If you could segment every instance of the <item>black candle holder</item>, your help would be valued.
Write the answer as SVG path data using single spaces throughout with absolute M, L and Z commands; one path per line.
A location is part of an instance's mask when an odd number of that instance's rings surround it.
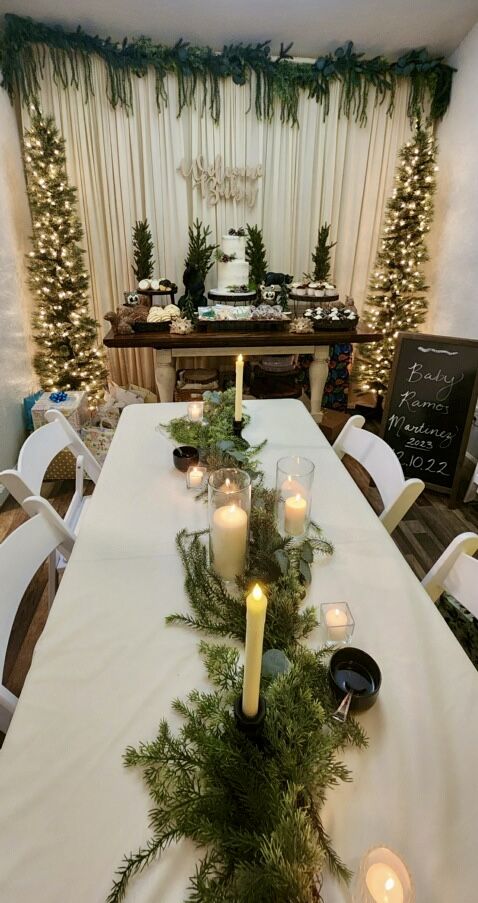
M 244 715 L 242 707 L 242 695 L 236 698 L 234 705 L 234 715 L 237 728 L 242 733 L 252 742 L 258 746 L 264 746 L 263 730 L 266 712 L 266 702 L 263 696 L 259 696 L 259 706 L 257 714 L 253 718 L 249 718 Z
M 238 437 L 242 437 L 242 430 L 244 426 L 244 420 L 242 419 L 239 421 L 233 419 L 233 434 Z

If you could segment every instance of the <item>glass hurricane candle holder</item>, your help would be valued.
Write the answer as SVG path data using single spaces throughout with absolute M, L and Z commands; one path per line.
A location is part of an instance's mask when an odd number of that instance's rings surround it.
M 186 478 L 187 488 L 200 491 L 204 488 L 207 475 L 207 468 L 200 464 L 193 465 L 188 468 Z
M 251 501 L 251 483 L 249 475 L 245 472 L 235 468 L 221 468 L 210 475 L 208 483 L 208 504 L 210 561 L 219 577 L 228 582 L 232 582 L 244 572 L 247 558 Z
M 277 463 L 276 473 L 277 513 L 278 527 L 282 535 L 300 540 L 306 535 L 310 524 L 312 487 L 314 476 L 315 467 L 314 463 L 305 457 L 294 456 L 280 458 Z
M 355 622 L 348 605 L 345 601 L 338 603 L 322 603 L 320 606 L 320 622 L 325 638 L 326 645 L 337 644 L 349 644 L 354 630 Z
M 356 891 L 353 898 L 356 903 L 415 903 L 415 893 L 412 878 L 403 860 L 389 848 L 384 846 L 370 849 L 362 858 L 356 878 Z
M 189 421 L 195 423 L 200 423 L 203 418 L 204 401 L 192 401 L 188 403 L 187 412 L 188 417 Z

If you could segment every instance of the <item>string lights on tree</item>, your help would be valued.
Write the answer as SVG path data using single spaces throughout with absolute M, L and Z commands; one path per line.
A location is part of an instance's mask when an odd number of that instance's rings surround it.
M 97 332 L 99 325 L 89 314 L 88 301 L 88 276 L 83 264 L 83 252 L 80 245 L 83 233 L 76 209 L 76 189 L 69 185 L 66 171 L 65 142 L 60 136 L 52 118 L 33 112 L 31 128 L 25 132 L 24 153 L 28 193 L 33 226 L 32 247 L 28 259 L 29 280 L 35 302 L 33 328 L 38 350 L 34 358 L 34 365 L 43 389 L 48 392 L 86 390 L 91 407 L 101 400 L 105 389 L 106 371 L 103 352 L 98 346 Z
M 427 310 L 427 287 L 423 271 L 423 264 L 428 258 L 425 236 L 429 232 L 433 213 L 433 197 L 436 186 L 436 143 L 432 134 L 417 122 L 413 138 L 401 148 L 393 192 L 387 203 L 383 234 L 372 277 L 364 315 L 368 326 L 374 331 L 382 332 L 382 340 L 372 345 L 363 345 L 356 358 L 356 373 L 360 389 L 382 395 L 387 389 L 398 333 L 402 331 L 415 331 L 425 319 Z

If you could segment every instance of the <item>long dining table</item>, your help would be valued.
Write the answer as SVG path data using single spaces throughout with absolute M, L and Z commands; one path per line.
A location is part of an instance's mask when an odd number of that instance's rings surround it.
M 188 610 L 182 568 L 174 541 L 179 528 L 204 529 L 208 508 L 187 489 L 184 475 L 173 469 L 173 443 L 158 425 L 187 412 L 185 404 L 133 405 L 124 411 L 33 660 L 0 756 L 0 900 L 4 903 L 104 903 L 122 857 L 148 840 L 149 799 L 139 772 L 123 767 L 124 749 L 155 737 L 161 719 L 180 725 L 170 703 L 195 688 L 208 689 L 204 666 L 198 652 L 199 635 L 186 627 L 165 624 L 166 614 Z M 368 651 L 380 664 L 383 685 L 376 705 L 358 717 L 370 740 L 368 749 L 343 751 L 354 780 L 330 789 L 323 814 L 325 826 L 339 855 L 353 871 L 369 847 L 384 844 L 399 852 L 413 876 L 418 903 L 474 903 L 478 898 L 477 824 L 478 675 L 394 543 L 303 405 L 296 400 L 246 402 L 251 421 L 244 434 L 251 444 L 268 439 L 260 455 L 267 485 L 274 485 L 277 458 L 291 454 L 304 455 L 315 462 L 312 514 L 335 547 L 333 556 L 315 561 L 306 604 L 347 600 L 355 620 L 353 644 Z M 187 898 L 188 878 L 193 874 L 199 851 L 185 839 L 167 850 L 161 858 L 132 880 L 125 900 L 137 903 L 179 903 Z M 322 892 L 326 903 L 352 903 L 354 891 L 326 876 Z M 321 641 L 320 628 L 307 641 L 316 647 Z

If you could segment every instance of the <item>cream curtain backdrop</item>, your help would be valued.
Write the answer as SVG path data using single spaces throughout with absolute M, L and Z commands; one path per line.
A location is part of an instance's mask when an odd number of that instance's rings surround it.
M 364 302 L 370 270 L 374 262 L 385 200 L 391 189 L 399 147 L 411 132 L 407 112 L 408 85 L 398 85 L 393 116 L 387 116 L 386 103 L 375 106 L 372 91 L 366 127 L 339 115 L 339 85 L 332 86 L 329 115 L 324 119 L 322 107 L 302 94 L 299 107 L 299 128 L 281 123 L 278 112 L 272 121 L 259 121 L 250 105 L 250 86 L 236 87 L 229 81 L 221 85 L 222 120 L 215 125 L 206 109 L 201 115 L 201 100 L 177 117 L 177 82 L 173 76 L 168 79 L 169 104 L 158 113 L 153 73 L 133 82 L 134 113 L 113 110 L 108 100 L 104 65 L 97 59 L 91 59 L 94 94 L 86 101 L 81 91 L 55 84 L 51 63 L 47 55 L 39 98 L 44 113 L 53 114 L 65 140 L 70 181 L 78 187 L 81 218 L 85 228 L 85 247 L 91 279 L 92 310 L 105 331 L 104 313 L 121 304 L 123 291 L 133 288 L 131 229 L 136 220 L 148 217 L 160 262 L 155 271 L 177 281 L 180 289 L 188 241 L 187 228 L 196 217 L 209 224 L 216 241 L 232 226 L 256 222 L 263 228 L 270 269 L 299 276 L 310 268 L 319 225 L 325 221 L 332 224 L 331 236 L 338 242 L 333 254 L 333 275 L 341 294 L 352 294 L 360 311 Z M 221 200 L 212 207 L 177 169 L 182 159 L 189 163 L 200 155 L 211 164 L 219 154 L 226 166 L 264 166 L 256 203 L 252 210 L 243 202 Z M 112 377 L 123 384 L 132 381 L 155 389 L 152 351 L 127 350 L 111 356 Z M 216 268 L 212 268 L 206 288 L 216 285 Z M 29 110 L 22 109 L 22 126 L 29 126 Z

